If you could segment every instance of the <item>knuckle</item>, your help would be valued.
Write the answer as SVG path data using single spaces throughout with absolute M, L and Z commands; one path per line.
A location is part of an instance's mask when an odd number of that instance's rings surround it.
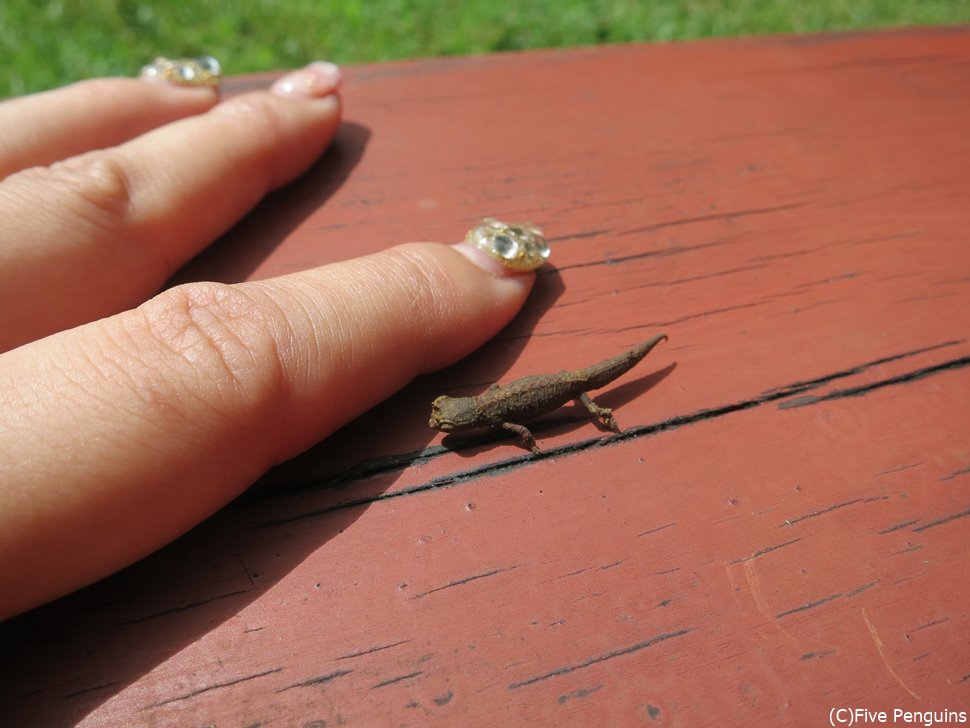
M 186 284 L 165 291 L 139 308 L 142 324 L 152 340 L 174 359 L 181 379 L 190 387 L 229 400 L 233 406 L 260 406 L 277 400 L 283 381 L 283 368 L 275 334 L 276 324 L 268 308 L 236 286 L 207 282 Z
M 68 200 L 67 205 L 76 214 L 102 227 L 112 228 L 129 217 L 132 211 L 135 192 L 131 174 L 124 158 L 112 150 L 100 150 L 54 163 L 48 170 L 36 169 L 31 172 L 44 177 L 48 187 L 55 186 Z

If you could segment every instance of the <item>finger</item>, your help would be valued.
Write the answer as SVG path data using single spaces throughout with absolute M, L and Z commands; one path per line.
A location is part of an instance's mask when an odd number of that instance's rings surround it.
M 0 180 L 14 172 L 34 166 L 43 166 L 88 151 L 117 145 L 149 130 L 182 118 L 204 112 L 218 102 L 218 92 L 212 88 L 193 88 L 121 78 L 85 80 L 63 88 L 0 102 L 0 129 L 4 130 L 0 140 Z
M 44 168 L 34 168 L 9 176 L 0 186 L 0 310 L 30 309 L 30 316 L 15 320 L 0 333 L 0 350 L 136 305 L 158 290 L 175 269 L 228 228 L 269 191 L 297 177 L 321 154 L 339 125 L 340 109 L 335 93 L 337 78 L 319 71 L 321 64 L 313 64 L 302 72 L 322 81 L 315 86 L 300 85 L 299 90 L 315 96 L 299 96 L 277 86 L 275 92 L 259 92 L 226 100 L 207 113 L 165 125 L 117 147 L 96 151 Z
M 502 328 L 521 307 L 535 277 L 486 269 L 492 260 L 476 263 L 478 251 L 427 243 L 396 247 L 382 253 L 276 279 L 235 285 L 189 284 L 166 291 L 137 309 L 41 340 L 0 356 L 0 619 L 108 574 L 176 537 L 243 490 L 269 467 L 297 454 L 403 386 L 417 374 L 438 369 L 466 355 Z

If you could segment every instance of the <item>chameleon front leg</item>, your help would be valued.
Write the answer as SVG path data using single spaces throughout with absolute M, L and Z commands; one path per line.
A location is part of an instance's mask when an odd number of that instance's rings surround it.
M 621 431 L 612 413 L 612 409 L 600 406 L 593 402 L 586 392 L 580 394 L 578 399 L 585 407 L 590 414 L 598 418 L 608 427 L 617 433 Z
M 517 436 L 520 444 L 535 454 L 541 453 L 530 430 L 524 426 L 519 424 L 508 422 L 503 422 L 501 426 L 503 429 L 513 433 Z

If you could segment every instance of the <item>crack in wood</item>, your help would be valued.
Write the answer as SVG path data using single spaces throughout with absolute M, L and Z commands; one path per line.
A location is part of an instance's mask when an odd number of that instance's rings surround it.
M 738 564 L 753 560 L 763 555 L 801 541 L 802 537 L 800 537 L 782 543 L 766 547 L 759 550 L 746 557 L 745 557 L 728 562 L 730 564 Z
M 374 653 L 412 642 L 408 639 L 385 645 L 374 646 L 365 650 L 340 656 L 334 659 L 339 660 L 343 660 L 352 659 Z
M 415 672 L 395 677 L 376 684 L 371 687 L 372 690 L 384 687 L 409 679 L 422 675 L 424 671 L 417 671 Z
M 877 473 L 876 477 L 882 477 L 920 467 L 923 463 L 921 462 L 916 463 L 901 465 Z
M 665 257 L 726 245 L 728 241 L 719 240 L 695 245 L 681 245 L 658 249 L 654 249 L 638 253 L 633 253 L 628 255 L 597 259 L 584 262 L 561 265 L 537 271 L 538 275 L 552 275 L 566 270 L 615 265 L 648 258 Z
M 965 510 L 965 511 L 952 515 L 940 518 L 918 527 L 912 529 L 913 532 L 919 532 L 945 524 L 958 519 L 970 516 L 970 510 Z
M 702 311 L 677 318 L 661 321 L 655 321 L 623 327 L 616 328 L 615 331 L 624 332 L 667 327 L 693 320 L 730 312 L 749 309 L 768 305 L 770 302 L 766 300 L 759 300 L 751 302 Z
M 185 694 L 147 705 L 144 709 L 149 709 L 193 698 L 199 695 L 219 689 L 239 684 L 277 673 L 282 672 L 283 668 L 276 668 L 258 673 L 241 677 L 236 679 L 203 687 Z
M 555 241 L 557 243 L 568 240 L 585 239 L 585 238 L 596 237 L 607 234 L 611 234 L 612 230 L 604 228 L 605 229 L 600 229 L 576 233 L 561 235 L 556 236 Z
M 892 586 L 897 586 L 904 583 L 914 580 L 921 577 L 926 576 L 927 572 L 923 571 L 900 579 L 898 579 L 892 582 Z
M 923 545 L 917 544 L 904 549 L 899 550 L 891 553 L 890 556 L 901 555 L 899 554 L 909 553 L 923 549 L 924 547 Z
M 61 699 L 65 700 L 70 699 L 91 693 L 116 687 L 122 683 L 116 681 L 116 682 L 105 683 L 92 686 L 74 691 L 61 696 Z
M 940 372 L 960 369 L 970 364 L 970 357 L 963 357 L 953 360 L 863 385 L 834 391 L 822 395 L 801 397 L 778 405 L 783 409 L 810 405 L 830 400 L 864 395 L 887 386 L 911 382 Z
M 157 612 L 152 613 L 129 620 L 118 623 L 115 626 L 126 626 L 135 624 L 180 612 L 186 611 L 192 609 L 217 601 L 249 593 L 253 589 L 242 589 L 205 599 L 195 601 Z
M 908 65 L 917 65 L 952 60 L 950 56 L 940 55 L 915 55 L 917 56 L 856 59 L 828 64 L 823 64 L 749 74 L 740 75 L 739 78 L 749 78 L 812 73 L 822 73 L 852 69 L 866 69 L 877 67 Z
M 753 257 L 749 258 L 752 262 L 769 261 L 815 254 L 835 247 L 858 246 L 870 244 L 881 243 L 916 237 L 923 232 L 919 230 L 910 230 L 886 235 L 874 236 L 866 238 L 852 238 L 834 241 L 819 246 L 781 253 Z
M 860 275 L 870 274 L 874 271 L 856 271 L 854 272 L 848 272 L 823 278 L 796 284 L 795 288 L 808 288 L 823 285 L 828 285 L 838 281 L 854 279 Z
M 939 349 L 962 344 L 966 340 L 952 340 L 943 343 L 877 359 L 810 380 L 805 380 L 766 392 L 769 396 L 778 393 L 784 393 L 784 397 L 791 396 L 815 389 L 820 386 L 836 380 L 858 375 L 874 367 L 908 358 Z M 784 405 L 779 405 L 784 409 Z
M 669 228 L 705 222 L 724 220 L 734 220 L 739 218 L 763 215 L 803 208 L 807 206 L 807 202 L 799 202 L 759 208 L 753 208 L 696 216 L 661 222 L 620 231 L 617 235 L 621 236 L 653 232 Z
M 793 614 L 809 610 L 813 608 L 845 596 L 845 594 L 840 592 L 841 593 L 836 593 L 812 602 L 805 603 L 795 608 L 781 612 L 775 615 L 775 619 L 780 619 Z
M 884 387 L 911 382 L 938 373 L 962 368 L 970 364 L 970 357 L 962 357 L 957 359 L 867 384 L 835 391 L 815 397 L 809 396 L 796 399 L 779 405 L 780 408 L 798 407 L 841 398 L 860 396 Z
M 523 564 L 517 564 L 512 566 L 496 569 L 480 574 L 465 577 L 414 595 L 410 599 L 420 599 L 428 595 L 447 589 L 474 581 L 510 571 L 520 568 Z
M 829 650 L 809 652 L 801 655 L 799 659 L 802 660 L 821 659 L 821 658 L 835 653 L 834 649 Z
M 817 510 L 793 519 L 786 519 L 778 528 L 791 526 L 802 521 L 812 519 L 846 507 L 862 503 L 867 503 L 890 499 L 889 495 L 883 495 L 864 498 L 858 498 L 831 505 L 825 508 Z
M 881 531 L 877 532 L 877 535 L 884 535 L 905 528 L 914 524 L 918 522 L 918 519 L 913 519 L 896 524 L 885 529 Z
M 658 532 L 677 525 L 677 522 L 671 522 L 662 526 L 651 529 L 638 533 L 637 537 L 648 535 Z
M 338 678 L 352 673 L 354 670 L 339 670 L 327 674 L 311 678 L 285 686 L 275 691 L 277 693 L 282 693 L 297 688 L 308 687 L 312 687 L 326 684 Z
M 797 394 L 817 387 L 832 381 L 860 374 L 871 368 L 937 350 L 954 346 L 965 343 L 964 339 L 951 340 L 937 344 L 883 357 L 812 379 L 804 380 L 778 388 L 768 390 L 765 394 L 774 394 L 780 392 L 784 392 L 786 396 Z
M 570 577 L 578 575 L 584 573 L 588 571 L 594 567 L 585 567 L 580 569 L 560 575 L 555 577 L 556 580 Z
M 814 601 L 805 603 L 799 606 L 779 613 L 774 616 L 777 620 L 794 614 L 806 611 L 835 600 L 843 598 L 850 598 L 862 593 L 870 589 L 879 583 L 879 579 L 847 592 L 841 592 L 830 595 Z
M 908 640 L 911 636 L 911 635 L 923 630 L 942 624 L 950 620 L 950 616 L 947 616 L 918 626 L 905 635 Z
M 877 579 L 853 590 L 849 592 L 844 596 L 848 597 L 853 597 L 866 591 L 877 585 L 881 580 Z
M 571 700 L 584 698 L 604 688 L 605 684 L 601 683 L 600 684 L 587 688 L 578 689 L 574 691 L 562 694 L 557 699 L 558 704 L 563 705 Z
M 664 633 L 643 641 L 596 656 L 575 664 L 565 666 L 524 680 L 511 683 L 507 689 L 512 690 L 524 687 L 549 679 L 562 676 L 611 659 L 633 653 L 653 646 L 667 640 L 683 636 L 693 631 L 695 628 L 687 628 L 673 632 Z

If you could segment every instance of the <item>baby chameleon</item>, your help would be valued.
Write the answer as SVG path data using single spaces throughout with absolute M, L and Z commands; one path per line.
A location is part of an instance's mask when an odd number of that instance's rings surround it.
M 520 443 L 534 453 L 540 452 L 532 433 L 520 423 L 557 409 L 571 400 L 578 399 L 592 415 L 600 418 L 603 423 L 615 431 L 620 432 L 611 409 L 597 406 L 586 393 L 603 387 L 629 370 L 647 355 L 655 345 L 668 337 L 664 334 L 659 334 L 627 352 L 588 367 L 574 371 L 527 376 L 504 385 L 493 384 L 485 393 L 475 397 L 458 397 L 440 396 L 433 401 L 429 426 L 447 433 L 479 428 L 501 428 L 516 434 Z

